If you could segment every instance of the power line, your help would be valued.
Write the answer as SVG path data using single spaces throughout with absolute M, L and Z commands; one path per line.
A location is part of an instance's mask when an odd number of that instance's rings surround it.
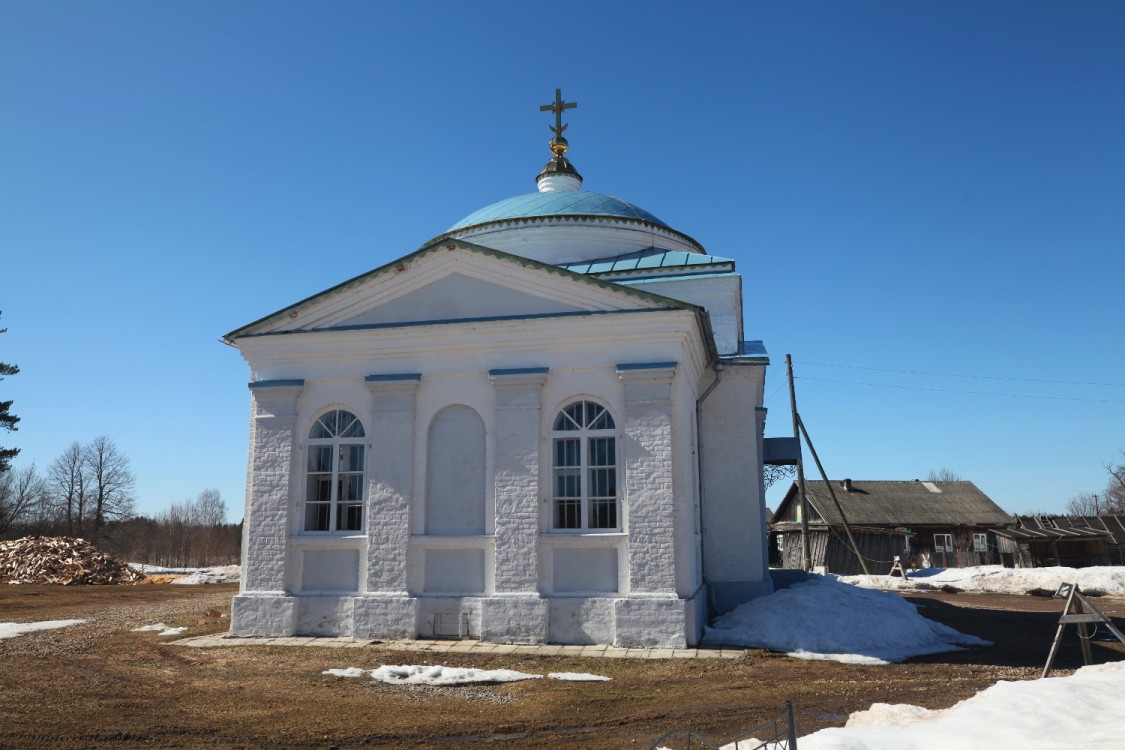
M 1125 404 L 1125 400 L 1095 399 L 1059 396 L 1048 396 L 1023 394 L 983 392 L 904 385 L 884 384 L 816 378 L 796 375 L 797 379 L 811 381 L 864 386 L 880 388 L 891 388 L 905 390 L 924 391 L 970 395 L 993 396 L 1048 400 L 1059 400 L 1077 402 L 1100 403 Z
M 1007 381 L 1067 385 L 1097 386 L 1104 387 L 1121 387 L 1125 388 L 1125 384 L 1119 383 L 1105 383 L 1010 377 L 991 376 L 985 375 L 947 373 L 923 371 L 903 370 L 839 364 L 812 362 L 797 362 L 797 364 L 861 370 L 905 374 L 980 379 Z

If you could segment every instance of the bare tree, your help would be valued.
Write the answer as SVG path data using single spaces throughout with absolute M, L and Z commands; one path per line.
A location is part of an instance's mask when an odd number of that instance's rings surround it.
M 10 408 L 13 402 L 12 400 L 0 401 L 0 429 L 11 432 L 17 430 L 16 424 L 20 421 L 19 417 L 10 413 Z M 7 473 L 10 469 L 10 462 L 21 450 L 17 448 L 4 448 L 0 445 L 0 475 Z M 19 374 L 19 367 L 8 363 L 0 362 L 0 380 L 3 380 L 3 376 L 9 376 Z M 0 335 L 8 329 L 0 327 Z
M 955 482 L 964 481 L 960 475 L 948 468 L 943 467 L 939 470 L 930 469 L 926 481 L 935 482 Z
M 104 435 L 96 438 L 82 449 L 91 484 L 89 489 L 93 506 L 91 539 L 96 545 L 107 523 L 128 518 L 133 514 L 134 504 L 133 490 L 135 483 L 135 478 L 130 468 L 128 457 L 120 451 L 111 439 Z
M 1105 503 L 1107 507 L 1117 513 L 1125 513 L 1125 450 L 1122 454 L 1123 458 L 1116 464 L 1108 463 L 1103 466 L 1109 474 L 1109 478 L 1105 492 Z
M 85 524 L 87 516 L 86 489 L 88 485 L 88 480 L 84 449 L 76 440 L 70 444 L 49 466 L 47 472 L 47 487 L 58 510 L 58 514 L 65 523 L 66 533 L 71 536 L 83 536 L 85 532 Z
M 45 491 L 45 484 L 43 479 L 38 473 L 34 464 L 26 467 L 0 473 L 0 535 L 16 524 L 20 524 L 27 520 L 42 501 Z
M 1066 511 L 1069 515 L 1086 517 L 1098 515 L 1103 508 L 1099 506 L 1099 499 L 1097 495 L 1083 492 L 1077 495 L 1068 500 L 1065 507 Z

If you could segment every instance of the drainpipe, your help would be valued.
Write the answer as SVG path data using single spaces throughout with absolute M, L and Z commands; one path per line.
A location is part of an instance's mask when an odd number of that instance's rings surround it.
M 723 364 L 715 364 L 713 368 L 715 373 L 715 379 L 696 401 L 696 437 L 697 471 L 698 521 L 701 539 L 701 553 L 700 557 L 701 575 L 704 583 L 709 584 L 706 572 L 706 556 L 703 546 L 704 537 L 703 520 L 703 470 L 702 461 L 703 457 L 702 438 L 702 404 L 721 382 L 721 374 L 724 368 Z M 713 593 L 708 585 L 708 606 L 714 612 Z

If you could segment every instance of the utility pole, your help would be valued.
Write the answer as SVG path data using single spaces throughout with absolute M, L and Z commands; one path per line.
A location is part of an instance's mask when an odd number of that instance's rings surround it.
M 801 452 L 799 451 L 796 465 L 801 531 L 801 557 L 802 567 L 806 572 L 811 571 L 812 567 L 809 528 L 808 520 L 809 516 L 805 480 Z M 793 434 L 799 445 L 801 438 L 794 386 L 794 379 L 791 355 L 787 354 L 785 359 L 786 363 L 793 425 Z

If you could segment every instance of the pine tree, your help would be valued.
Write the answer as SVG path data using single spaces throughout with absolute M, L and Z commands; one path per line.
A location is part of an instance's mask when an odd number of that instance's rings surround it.
M 19 421 L 19 417 L 10 413 L 10 408 L 13 402 L 11 399 L 6 401 L 0 401 L 0 428 L 9 432 L 19 429 L 15 426 Z M 19 453 L 19 449 L 11 449 L 0 447 L 0 474 L 9 470 L 11 460 Z M 18 366 L 0 362 L 0 380 L 3 380 L 3 376 L 9 376 L 17 374 L 19 370 Z M 0 334 L 4 333 L 8 329 L 0 329 Z

